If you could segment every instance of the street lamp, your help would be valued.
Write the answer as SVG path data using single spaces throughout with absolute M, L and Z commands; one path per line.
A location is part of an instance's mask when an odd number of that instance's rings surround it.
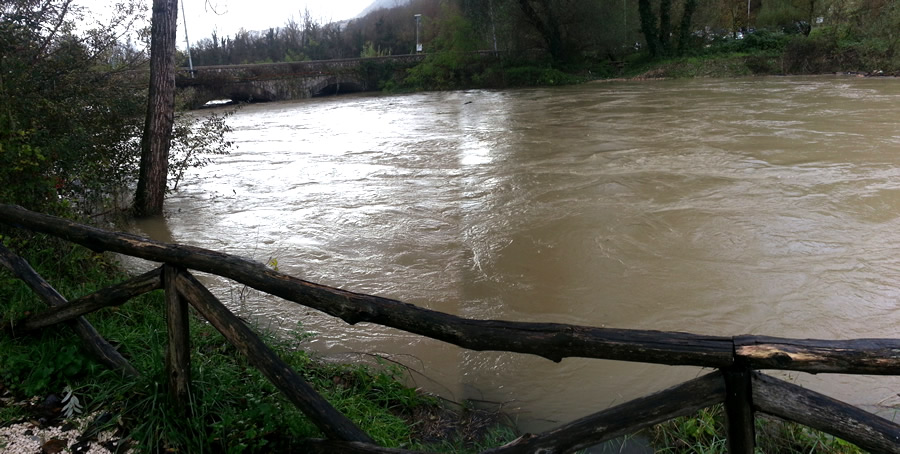
M 414 16 L 416 20 L 416 53 L 422 52 L 423 48 L 419 38 L 420 34 L 419 35 L 420 23 L 422 14 L 415 14 Z
M 194 78 L 194 71 L 191 57 L 190 48 L 190 42 L 188 36 L 187 27 L 186 16 L 184 8 L 184 1 L 181 5 L 182 7 L 182 13 L 184 24 L 185 36 L 186 48 L 188 59 L 191 78 Z

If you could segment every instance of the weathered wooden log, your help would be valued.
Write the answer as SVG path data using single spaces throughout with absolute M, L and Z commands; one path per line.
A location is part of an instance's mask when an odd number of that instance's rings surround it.
M 332 406 L 321 396 L 294 370 L 266 346 L 250 328 L 227 308 L 188 272 L 179 272 L 175 280 L 177 288 L 181 295 L 233 345 L 304 413 L 327 437 L 374 444 L 372 439 Z
M 802 371 L 812 373 L 832 373 L 882 375 L 900 375 L 900 339 L 863 339 L 845 340 L 791 339 L 762 336 L 738 336 L 734 338 L 736 355 L 746 359 L 752 369 L 770 369 Z
M 84 317 L 78 317 L 69 323 L 81 339 L 85 348 L 100 362 L 111 368 L 135 377 L 140 376 L 139 372 L 111 345 L 106 341 Z M 47 304 L 52 307 L 65 304 L 67 301 L 23 259 L 4 246 L 0 243 L 0 263 L 26 284 Z
M 180 270 L 170 265 L 163 265 L 165 291 L 166 309 L 167 339 L 166 370 L 168 380 L 169 394 L 174 404 L 185 417 L 189 413 L 191 375 L 190 358 L 190 336 L 188 302 L 177 291 L 176 278 Z
M 32 212 L 16 206 L 0 205 L 0 222 L 58 236 L 99 251 L 108 250 L 154 261 L 165 262 L 226 277 L 257 289 L 338 317 L 349 323 L 371 322 L 422 335 L 474 350 L 492 350 L 534 354 L 556 361 L 569 357 L 599 358 L 673 365 L 689 365 L 718 368 L 732 365 L 733 347 L 732 338 L 659 331 L 613 329 L 550 323 L 523 323 L 489 320 L 473 320 L 426 309 L 391 299 L 355 293 L 308 282 L 273 270 L 259 263 L 231 255 L 195 247 L 166 244 L 127 234 L 113 233 L 67 220 Z
M 862 410 L 856 407 L 804 388 L 754 371 L 752 379 L 753 405 L 760 412 L 805 425 L 843 439 L 852 443 L 867 451 L 882 453 L 900 453 L 900 425 Z
M 748 367 L 735 367 L 723 371 L 726 393 L 725 404 L 728 450 L 729 454 L 753 454 L 755 450 L 755 424 L 752 403 L 751 371 Z
M 635 433 L 645 428 L 676 417 L 691 415 L 701 409 L 724 401 L 726 386 L 721 372 L 714 372 L 654 394 L 625 403 L 577 420 L 540 435 L 525 435 L 501 447 L 484 451 L 491 454 L 556 454 L 572 452 L 623 436 Z
M 157 268 L 123 282 L 57 306 L 51 307 L 45 311 L 13 322 L 11 326 L 5 327 L 6 330 L 11 332 L 15 335 L 21 335 L 84 315 L 106 307 L 121 305 L 131 299 L 145 293 L 162 288 L 161 268 Z

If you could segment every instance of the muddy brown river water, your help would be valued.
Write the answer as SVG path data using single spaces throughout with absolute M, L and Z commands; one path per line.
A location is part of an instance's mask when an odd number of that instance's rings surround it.
M 898 337 L 900 329 L 900 80 L 838 77 L 592 83 L 564 88 L 343 96 L 244 107 L 231 119 L 237 150 L 208 167 L 190 173 L 168 202 L 165 222 L 138 225 L 136 230 L 154 237 L 219 250 L 277 264 L 279 270 L 316 282 L 388 297 L 467 317 L 685 331 L 716 335 L 753 334 L 805 338 Z M 500 402 L 528 430 L 542 430 L 702 374 L 702 369 L 571 359 L 556 363 L 529 355 L 469 351 L 367 323 L 351 326 L 311 310 L 244 290 L 229 281 L 206 278 L 215 291 L 237 310 L 253 314 L 264 324 L 288 334 L 298 326 L 315 333 L 308 346 L 335 360 L 361 360 L 365 353 L 381 354 L 411 366 L 414 384 L 451 398 Z M 900 381 L 887 378 L 791 374 L 789 379 L 892 418 Z

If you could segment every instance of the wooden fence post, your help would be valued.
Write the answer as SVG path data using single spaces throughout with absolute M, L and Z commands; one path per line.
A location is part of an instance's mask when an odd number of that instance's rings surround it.
M 189 314 L 187 301 L 179 295 L 176 286 L 176 279 L 180 271 L 177 267 L 167 264 L 163 267 L 166 308 L 167 340 L 166 369 L 170 396 L 175 406 L 185 415 L 189 414 L 190 406 L 190 384 L 191 380 Z
M 177 288 L 181 295 L 233 345 L 276 387 L 316 425 L 328 438 L 374 444 L 374 440 L 345 416 L 339 412 L 295 371 L 277 355 L 240 319 L 229 310 L 187 271 L 183 271 L 177 274 Z
M 726 391 L 725 404 L 728 450 L 729 454 L 753 454 L 755 445 L 755 426 L 752 399 L 751 370 L 744 365 L 737 365 L 731 368 L 723 370 Z

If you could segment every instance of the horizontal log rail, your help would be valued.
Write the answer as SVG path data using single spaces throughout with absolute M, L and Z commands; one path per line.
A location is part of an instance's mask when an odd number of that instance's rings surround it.
M 672 332 L 614 329 L 550 323 L 530 323 L 469 319 L 423 308 L 391 299 L 361 294 L 313 283 L 281 273 L 262 264 L 232 255 L 191 246 L 167 244 L 124 233 L 115 233 L 54 217 L 28 211 L 20 207 L 0 205 L 1 222 L 60 237 L 99 252 L 109 251 L 214 274 L 234 280 L 250 287 L 326 313 L 350 323 L 369 322 L 391 327 L 443 341 L 476 351 L 493 350 L 533 354 L 557 361 L 567 357 L 577 357 L 631 361 L 638 356 L 643 362 L 673 365 L 688 365 L 717 368 L 731 366 L 734 347 L 731 338 Z
M 145 293 L 162 288 L 161 268 L 157 268 L 148 272 L 118 284 L 57 306 L 52 306 L 46 311 L 16 321 L 14 325 L 4 325 L 3 329 L 10 332 L 14 335 L 26 334 L 58 323 L 68 321 L 106 307 L 117 306 Z M 0 250 L 6 252 L 5 248 Z
M 0 264 L 29 285 L 51 308 L 42 313 L 3 323 L 3 333 L 20 336 L 62 322 L 73 324 L 89 350 L 104 364 L 132 375 L 139 374 L 82 317 L 103 307 L 119 305 L 141 294 L 165 288 L 169 347 L 166 358 L 170 394 L 183 403 L 190 392 L 190 371 L 186 309 L 189 303 L 319 427 L 328 440 L 304 440 L 307 452 L 403 453 L 407 451 L 376 446 L 371 438 L 335 409 L 260 341 L 258 337 L 190 274 L 189 269 L 213 273 L 352 323 L 369 322 L 404 330 L 473 350 L 505 351 L 538 355 L 554 361 L 575 357 L 706 367 L 720 370 L 661 392 L 601 411 L 538 435 L 526 435 L 489 453 L 542 453 L 572 452 L 724 401 L 728 425 L 729 452 L 753 453 L 755 413 L 760 412 L 808 425 L 876 452 L 900 452 L 900 425 L 843 403 L 756 372 L 762 368 L 821 373 L 900 375 L 900 339 L 815 340 L 743 335 L 732 337 L 708 336 L 679 332 L 603 328 L 552 323 L 534 323 L 470 319 L 423 308 L 387 298 L 356 293 L 305 281 L 240 257 L 190 246 L 163 243 L 124 233 L 116 233 L 33 212 L 14 206 L 0 204 L 0 223 L 60 237 L 99 252 L 110 251 L 163 263 L 162 267 L 75 300 L 67 301 L 17 255 L 0 245 Z
M 356 293 L 313 283 L 281 273 L 256 262 L 232 255 L 191 246 L 167 244 L 124 233 L 115 233 L 8 205 L 0 205 L 1 222 L 60 237 L 97 251 L 109 251 L 219 275 L 296 303 L 319 310 L 350 323 L 371 322 L 444 341 L 471 350 L 492 350 L 534 354 L 556 361 L 571 357 L 620 360 L 662 364 L 722 368 L 732 366 L 735 357 L 745 358 L 758 368 L 789 370 L 817 373 L 900 375 L 900 339 L 812 340 L 800 340 L 758 336 L 719 337 L 677 332 L 604 328 L 551 323 L 534 323 L 468 319 L 419 307 L 392 299 Z
M 84 345 L 97 360 L 114 370 L 119 370 L 128 375 L 139 376 L 139 372 L 108 342 L 96 330 L 85 318 L 79 316 L 67 320 L 81 339 Z M 17 277 L 28 285 L 36 295 L 52 308 L 65 306 L 69 303 L 25 261 L 0 244 L 0 263 Z

